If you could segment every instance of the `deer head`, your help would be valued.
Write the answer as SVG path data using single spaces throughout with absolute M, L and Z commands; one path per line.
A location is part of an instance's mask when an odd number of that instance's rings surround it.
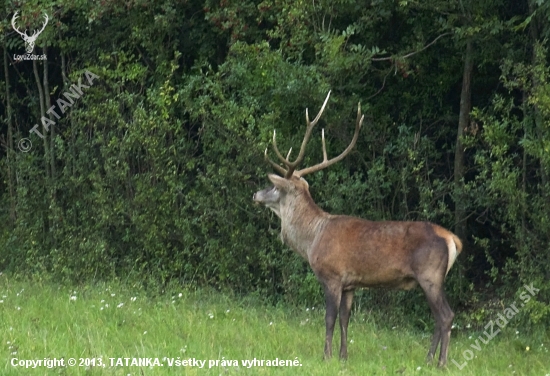
M 305 154 L 305 149 L 314 127 L 318 122 L 328 102 L 330 95 L 330 90 L 317 116 L 311 122 L 306 108 L 306 131 L 297 158 L 293 162 L 289 160 L 292 148 L 284 159 L 277 146 L 275 130 L 273 134 L 273 149 L 279 160 L 286 167 L 283 167 L 269 158 L 266 148 L 265 159 L 283 176 L 272 174 L 267 175 L 273 186 L 257 192 L 253 196 L 254 201 L 271 209 L 282 220 L 282 239 L 304 256 L 302 251 L 308 241 L 307 237 L 315 231 L 313 228 L 296 231 L 295 223 L 306 222 L 314 227 L 321 222 L 305 218 L 320 218 L 323 212 L 314 202 L 309 192 L 309 186 L 303 176 L 323 169 L 343 159 L 355 146 L 364 117 L 361 112 L 361 108 L 358 104 L 357 116 L 354 135 L 348 147 L 339 155 L 329 160 L 327 154 L 324 130 L 322 130 L 322 143 L 323 161 L 313 166 L 297 170 L 296 169 L 303 161 Z M 297 236 L 298 233 L 307 235 L 305 237 Z
M 48 14 L 44 13 L 45 22 L 40 30 L 35 30 L 31 36 L 27 35 L 27 30 L 23 33 L 19 31 L 15 24 L 15 22 L 18 17 L 18 12 L 15 13 L 12 18 L 11 23 L 13 28 L 17 33 L 21 35 L 26 44 L 26 53 L 32 53 L 36 40 L 41 33 L 45 28 L 49 21 Z

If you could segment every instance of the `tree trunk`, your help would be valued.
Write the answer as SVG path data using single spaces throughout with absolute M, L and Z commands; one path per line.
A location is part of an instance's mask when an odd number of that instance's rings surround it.
M 45 185 L 45 192 L 49 192 L 50 188 L 52 184 L 51 179 L 49 159 L 48 131 L 46 128 L 42 128 L 44 133 L 43 132 L 44 154 L 44 169 L 45 175 L 44 179 Z M 36 60 L 33 60 L 33 71 L 39 95 L 40 113 L 40 121 L 36 124 L 43 124 L 42 121 L 46 114 L 44 93 L 38 70 L 38 65 Z M 43 214 L 44 234 L 47 234 L 52 227 L 46 211 L 44 211 Z
M 55 177 L 55 163 L 54 149 L 55 127 L 51 126 L 49 130 L 50 136 L 49 160 L 50 168 L 50 176 L 52 181 L 51 191 L 52 199 L 56 198 L 55 197 L 55 191 L 54 187 Z M 48 61 L 44 59 L 43 64 L 43 76 L 44 98 L 45 109 L 46 107 L 48 112 L 51 108 L 51 101 L 50 97 L 49 82 Z M 49 119 L 56 123 L 56 120 L 52 114 L 48 113 Z M 43 48 L 43 54 L 47 56 L 47 47 L 46 44 Z
M 7 156 L 7 165 L 8 185 L 10 200 L 10 218 L 11 226 L 14 226 L 16 218 L 16 208 L 15 189 L 14 166 L 13 124 L 11 103 L 10 99 L 9 82 L 9 70 L 7 49 L 5 39 L 4 41 L 4 53 L 3 60 L 4 64 L 5 80 L 6 109 L 7 125 L 8 129 L 7 134 L 6 150 Z
M 43 88 L 41 82 L 38 70 L 38 64 L 36 60 L 33 60 L 33 71 L 35 78 L 36 83 L 39 96 L 40 114 L 40 119 L 37 124 L 42 124 L 41 120 L 46 114 L 44 96 Z M 50 174 L 49 161 L 49 150 L 48 139 L 47 135 L 49 130 L 43 129 L 44 154 L 45 170 L 46 183 L 49 183 Z
M 455 232 L 461 239 L 466 240 L 466 231 L 467 227 L 465 202 L 464 197 L 464 175 L 465 171 L 464 164 L 464 150 L 461 139 L 470 121 L 471 103 L 471 82 L 473 67 L 473 50 L 472 41 L 468 40 L 464 57 L 464 64 L 462 88 L 461 94 L 458 126 L 455 152 L 454 171 L 455 195 Z

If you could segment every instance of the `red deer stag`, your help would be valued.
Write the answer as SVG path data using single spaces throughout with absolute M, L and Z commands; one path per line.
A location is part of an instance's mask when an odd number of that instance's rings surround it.
M 311 122 L 306 108 L 307 126 L 298 156 L 294 162 L 289 161 L 290 153 L 284 159 L 277 147 L 275 130 L 273 136 L 273 148 L 276 155 L 285 168 L 272 161 L 265 151 L 265 158 L 283 177 L 272 174 L 267 175 L 274 186 L 255 193 L 252 200 L 271 208 L 281 220 L 281 240 L 307 260 L 324 289 L 326 301 L 326 334 L 324 352 L 325 359 L 332 357 L 332 339 L 336 318 L 339 311 L 341 335 L 340 358 L 347 359 L 347 332 L 354 289 L 365 287 L 377 287 L 411 289 L 419 284 L 424 291 L 435 320 L 435 331 L 427 356 L 427 361 L 431 362 L 440 343 L 439 366 L 445 366 L 454 315 L 446 299 L 443 287 L 444 279 L 462 248 L 461 240 L 449 231 L 437 225 L 426 222 L 371 221 L 343 215 L 332 215 L 325 212 L 315 204 L 309 192 L 308 185 L 303 176 L 323 169 L 343 159 L 355 146 L 364 117 L 359 104 L 354 136 L 348 147 L 337 157 L 328 160 L 323 130 L 322 135 L 323 162 L 311 167 L 296 170 L 304 158 L 305 149 L 313 129 L 324 111 L 330 95 L 330 91 L 317 116 Z

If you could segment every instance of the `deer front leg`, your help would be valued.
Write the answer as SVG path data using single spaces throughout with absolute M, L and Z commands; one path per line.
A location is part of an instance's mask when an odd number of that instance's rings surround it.
M 353 289 L 349 291 L 344 291 L 341 298 L 339 315 L 340 321 L 341 336 L 340 359 L 347 359 L 347 332 L 351 310 L 354 292 Z
M 332 357 L 332 341 L 334 328 L 342 293 L 340 286 L 332 286 L 325 284 L 324 289 L 325 289 L 326 309 L 325 321 L 326 325 L 326 333 L 324 353 L 324 358 L 328 359 Z

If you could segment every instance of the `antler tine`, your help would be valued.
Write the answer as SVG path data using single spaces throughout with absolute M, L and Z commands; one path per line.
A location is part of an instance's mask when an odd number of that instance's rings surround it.
M 306 120 L 307 126 L 303 141 L 302 142 L 298 156 L 294 162 L 287 161 L 289 168 L 284 178 L 290 178 L 292 175 L 295 169 L 303 160 L 305 154 L 305 150 L 310 137 L 314 126 L 316 125 L 324 111 L 330 97 L 331 91 L 329 91 L 325 100 L 322 106 L 314 120 L 310 122 L 309 117 L 308 110 L 306 107 Z
M 287 159 L 285 159 L 280 152 L 277 145 L 276 140 L 276 130 L 274 130 L 273 135 L 272 142 L 275 153 L 281 162 L 285 165 L 289 166 L 290 162 L 288 160 L 288 156 Z
M 305 153 L 305 149 L 311 135 L 312 130 L 320 118 L 328 102 L 331 91 L 329 91 L 325 100 L 318 114 L 311 123 L 309 119 L 308 109 L 306 109 L 306 118 L 307 126 L 304 138 L 302 142 L 299 154 L 294 162 L 290 162 L 289 159 L 292 149 L 291 147 L 285 159 L 278 148 L 276 140 L 276 132 L 274 129 L 272 141 L 274 151 L 277 157 L 288 169 L 282 167 L 270 159 L 267 154 L 267 148 L 265 152 L 265 159 L 279 172 L 287 179 L 291 177 L 296 167 L 302 162 Z
M 48 15 L 46 14 L 48 13 L 44 13 L 45 22 L 42 28 L 38 34 L 39 34 L 44 30 L 48 23 L 49 19 Z
M 32 37 L 33 36 L 35 36 L 41 34 L 43 30 L 44 30 L 48 23 L 49 19 L 48 15 L 45 12 L 44 15 L 45 21 L 42 27 L 39 31 L 34 29 Z
M 286 158 L 288 160 L 290 156 L 292 151 L 292 146 L 289 150 L 289 151 Z
M 318 171 L 327 167 L 343 159 L 352 149 L 355 145 L 358 138 L 360 129 L 362 125 L 364 119 L 364 115 L 362 115 L 360 103 L 359 102 L 356 123 L 355 131 L 352 140 L 348 146 L 341 154 L 334 158 L 327 160 L 326 147 L 325 148 L 324 130 L 322 134 L 323 154 L 323 162 L 313 166 L 297 171 L 296 170 L 296 175 L 301 176 L 314 172 Z
M 16 11 L 13 16 L 11 22 L 13 28 L 17 33 L 21 35 L 25 35 L 26 37 L 26 33 L 24 33 L 20 32 L 16 25 L 15 26 L 15 21 L 19 18 L 18 15 L 18 11 Z
M 287 170 L 286 170 L 276 163 L 270 159 L 267 153 L 267 149 L 266 147 L 264 154 L 265 160 L 271 164 L 275 170 L 276 170 L 281 174 L 284 176 L 287 172 Z

